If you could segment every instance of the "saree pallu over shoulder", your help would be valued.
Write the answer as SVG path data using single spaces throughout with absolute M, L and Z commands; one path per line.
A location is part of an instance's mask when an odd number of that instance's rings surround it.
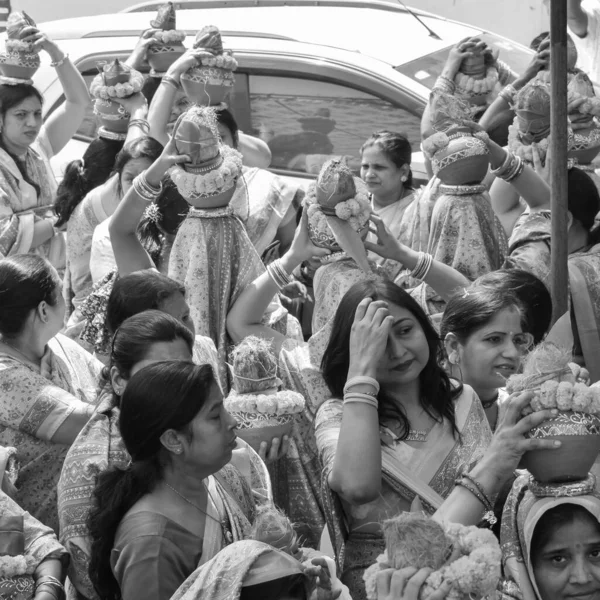
M 66 258 L 66 242 L 63 234 L 56 235 L 46 242 L 34 248 L 31 247 L 35 223 L 41 219 L 55 216 L 53 207 L 57 186 L 49 161 L 51 154 L 43 128 L 35 144 L 30 147 L 24 160 L 29 177 L 38 184 L 40 191 L 39 195 L 34 187 L 25 181 L 15 162 L 4 150 L 0 148 L 0 256 L 7 256 L 15 254 L 32 252 L 45 257 L 61 272 L 64 270 Z
M 600 244 L 591 248 L 588 252 L 578 253 L 570 256 L 568 263 L 572 310 L 575 316 L 575 322 L 571 325 L 576 327 L 579 341 L 583 354 L 586 367 L 590 373 L 592 384 L 600 380 Z
M 232 204 L 236 204 L 240 195 L 248 206 L 247 217 L 242 219 L 246 228 L 249 238 L 260 256 L 269 244 L 275 239 L 277 232 L 287 213 L 298 190 L 297 186 L 291 184 L 286 180 L 264 169 L 254 168 L 243 168 L 243 175 L 232 200 Z
M 243 289 L 264 272 L 265 268 L 241 221 L 236 215 L 232 206 L 215 209 L 191 209 L 179 229 L 170 255 L 169 276 L 185 286 L 191 315 L 199 334 L 212 338 L 219 353 L 220 379 L 228 382 L 229 375 L 226 367 L 229 341 L 226 329 L 226 319 L 228 311 Z M 266 318 L 271 326 L 282 321 L 287 324 L 288 314 L 278 301 L 273 301 L 267 311 Z
M 481 403 L 470 386 L 465 385 L 460 395 L 455 401 L 456 426 L 459 434 L 455 436 L 449 423 L 445 421 L 434 426 L 429 436 L 437 442 L 427 450 L 414 449 L 403 442 L 390 445 L 386 441 L 385 428 L 382 429 L 382 478 L 388 499 L 395 497 L 410 505 L 417 495 L 429 514 L 433 514 L 453 489 L 456 478 L 462 473 L 469 470 L 480 459 L 491 440 L 491 434 Z M 315 424 L 318 448 L 323 468 L 321 483 L 327 522 L 339 568 L 344 569 L 345 544 L 352 530 L 352 515 L 346 514 L 339 498 L 329 487 L 328 480 L 334 461 L 342 420 L 343 404 L 341 400 L 332 399 L 324 403 L 319 409 Z M 372 503 L 374 510 L 379 499 Z

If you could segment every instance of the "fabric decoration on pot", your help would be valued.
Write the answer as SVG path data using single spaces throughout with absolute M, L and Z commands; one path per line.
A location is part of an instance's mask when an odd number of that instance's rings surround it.
M 384 522 L 383 526 L 386 548 L 383 554 L 378 557 L 376 562 L 363 573 L 368 600 L 377 600 L 376 580 L 378 572 L 385 569 L 399 570 L 410 566 L 419 569 L 427 567 L 433 570 L 421 588 L 419 598 L 427 598 L 446 581 L 452 582 L 452 589 L 446 597 L 450 600 L 477 600 L 494 592 L 501 575 L 500 565 L 502 556 L 498 542 L 491 530 L 451 523 L 443 525 L 421 513 L 405 513 Z
M 16 85 L 21 84 L 33 84 L 32 77 L 39 68 L 40 64 L 39 51 L 34 50 L 33 43 L 23 40 L 37 30 L 37 25 L 27 13 L 23 12 L 14 12 L 9 15 L 7 22 L 7 38 L 5 42 L 5 52 L 0 54 L 0 84 Z
M 430 103 L 431 135 L 425 139 L 422 146 L 424 151 L 430 159 L 434 174 L 443 184 L 456 186 L 480 184 L 487 174 L 490 162 L 490 156 L 488 147 L 489 137 L 477 124 L 470 120 L 468 108 L 464 102 L 449 94 L 436 90 L 431 95 Z
M 523 463 L 536 481 L 543 484 L 579 481 L 586 478 L 600 451 L 600 387 L 589 387 L 577 379 L 570 361 L 570 353 L 550 343 L 539 344 L 526 358 L 522 374 L 511 376 L 507 382 L 507 392 L 512 393 L 534 390 L 535 394 L 529 406 L 523 411 L 524 415 L 547 409 L 558 409 L 558 415 L 543 422 L 529 431 L 527 438 L 554 439 L 562 441 L 561 448 L 550 450 L 531 450 L 523 456 Z
M 131 115 L 113 98 L 127 98 L 141 91 L 143 84 L 143 75 L 117 59 L 112 63 L 105 64 L 99 67 L 100 72 L 94 79 L 90 87 L 90 91 L 94 98 L 94 112 L 98 118 L 101 126 L 98 131 L 98 135 L 106 139 L 117 140 L 125 140 Z
M 248 336 L 232 351 L 233 364 L 231 368 L 233 383 L 233 389 L 224 401 L 225 407 L 238 421 L 237 435 L 257 451 L 263 441 L 270 443 L 274 437 L 280 438 L 291 433 L 294 417 L 305 409 L 305 400 L 301 394 L 288 390 L 280 390 L 282 383 L 277 376 L 277 360 L 273 351 L 271 342 L 254 336 Z
M 181 56 L 185 53 L 185 46 L 183 45 L 186 35 L 184 31 L 180 31 L 176 29 L 176 13 L 173 2 L 167 2 L 159 7 L 157 15 L 150 25 L 154 31 L 152 37 L 156 43 L 148 48 L 147 59 L 151 68 L 150 76 L 155 77 L 161 77 L 166 74 L 169 67 Z
M 242 170 L 242 156 L 238 151 L 222 143 L 219 136 L 216 117 L 214 109 L 207 107 L 193 106 L 177 120 L 173 133 L 178 153 L 190 156 L 190 162 L 172 167 L 169 172 L 172 180 L 178 188 L 179 192 L 192 206 L 201 207 L 207 198 L 213 198 L 228 193 L 232 195 Z
M 234 82 L 233 72 L 237 69 L 238 63 L 230 51 L 224 50 L 219 29 L 214 26 L 206 26 L 198 32 L 193 49 L 204 50 L 204 54 L 198 59 L 199 64 L 193 67 L 181 76 L 181 85 L 188 98 L 193 102 L 199 105 L 210 106 L 224 105 L 229 94 L 233 88 Z
M 326 248 L 335 253 L 344 252 L 355 261 L 362 270 L 370 275 L 371 271 L 364 245 L 364 241 L 369 233 L 368 224 L 371 213 L 371 207 L 365 184 L 362 180 L 354 176 L 344 161 L 339 159 L 331 159 L 323 165 L 316 181 L 308 187 L 305 198 L 305 205 L 308 215 L 308 235 L 315 246 Z

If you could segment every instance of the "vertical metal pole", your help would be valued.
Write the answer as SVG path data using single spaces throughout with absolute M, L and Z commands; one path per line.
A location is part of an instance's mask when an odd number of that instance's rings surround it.
M 551 265 L 552 281 L 551 292 L 553 304 L 553 323 L 568 310 L 568 262 L 567 225 L 568 196 L 567 181 L 567 142 L 568 138 L 567 91 L 567 0 L 551 0 L 551 125 L 551 147 L 552 159 L 551 188 L 552 233 L 551 242 Z

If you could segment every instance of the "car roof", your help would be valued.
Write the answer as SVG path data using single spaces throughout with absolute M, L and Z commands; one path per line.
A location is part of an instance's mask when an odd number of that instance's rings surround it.
M 408 11 L 394 4 L 372 0 L 368 3 L 345 1 L 319 2 L 319 6 L 300 1 L 283 3 L 258 1 L 249 6 L 243 2 L 227 2 L 227 7 L 219 6 L 222 2 L 203 0 L 207 8 L 178 9 L 178 25 L 191 35 L 207 24 L 217 25 L 226 37 L 236 36 L 286 39 L 362 53 L 394 66 L 409 62 L 419 57 L 448 47 L 468 36 L 477 35 L 482 30 L 417 11 L 420 19 L 441 38 L 431 37 L 426 28 Z M 55 40 L 103 37 L 116 37 L 137 35 L 148 27 L 153 15 L 148 12 L 127 12 L 115 14 L 60 20 L 40 24 L 40 28 Z M 195 7 L 197 1 L 188 4 Z M 152 4 L 148 8 L 154 9 L 156 5 Z

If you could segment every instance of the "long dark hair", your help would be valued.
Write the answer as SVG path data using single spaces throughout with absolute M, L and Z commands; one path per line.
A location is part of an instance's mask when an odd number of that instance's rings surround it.
M 90 191 L 106 182 L 113 171 L 116 157 L 123 147 L 123 141 L 97 138 L 90 143 L 85 152 L 82 159 L 78 159 L 71 162 L 66 166 L 63 178 L 58 188 L 55 204 L 55 210 L 59 218 L 56 224 L 59 227 L 67 223 L 75 209 Z
M 185 289 L 181 284 L 161 273 L 150 269 L 138 271 L 116 279 L 113 286 L 107 305 L 106 320 L 106 328 L 112 336 L 125 320 L 144 311 L 154 309 L 160 309 L 161 303 L 176 293 L 185 294 Z
M 360 302 L 366 298 L 386 301 L 411 312 L 421 327 L 425 335 L 429 349 L 429 360 L 419 376 L 420 382 L 421 405 L 430 416 L 438 421 L 445 417 L 450 422 L 455 433 L 457 433 L 453 400 L 462 392 L 462 386 L 453 386 L 448 376 L 439 364 L 444 354 L 440 339 L 425 313 L 411 296 L 391 281 L 383 279 L 361 281 L 355 284 L 346 292 L 337 309 L 332 326 L 332 333 L 322 360 L 321 369 L 325 380 L 333 396 L 337 398 L 343 398 L 343 389 L 347 379 L 350 360 L 350 336 L 356 310 Z M 383 389 L 379 394 L 379 418 L 399 420 L 403 431 L 401 439 L 405 439 L 410 429 L 410 424 L 404 412 L 395 406 Z
M 540 343 L 550 328 L 552 315 L 552 301 L 549 291 L 541 280 L 529 272 L 519 269 L 502 269 L 485 274 L 472 283 L 473 288 L 485 287 L 495 290 L 497 294 L 512 294 L 516 297 L 523 309 L 522 328 L 532 334 L 536 345 Z
M 592 178 L 584 171 L 575 167 L 568 170 L 568 209 L 574 219 L 578 221 L 589 234 L 588 245 L 591 246 L 600 243 L 600 228 L 594 228 L 595 218 L 600 210 L 600 194 Z
M 190 331 L 176 319 L 170 315 L 157 310 L 147 310 L 128 318 L 120 325 L 113 336 L 109 366 L 104 368 L 103 373 L 104 378 L 108 380 L 111 367 L 115 367 L 121 376 L 126 379 L 130 379 L 132 367 L 144 359 L 150 346 L 156 343 L 165 342 L 171 342 L 181 339 L 187 344 L 191 356 L 193 353 L 194 339 Z M 114 404 L 118 405 L 119 399 L 113 391 Z
M 36 309 L 40 303 L 44 301 L 51 306 L 55 306 L 60 293 L 59 286 L 60 280 L 57 273 L 48 261 L 39 255 L 31 254 L 18 254 L 0 260 L 0 334 L 7 338 L 15 337 L 22 331 L 32 310 Z
M 7 111 L 24 101 L 32 97 L 37 98 L 43 105 L 43 96 L 33 85 L 27 84 L 20 84 L 16 85 L 0 85 L 0 114 L 4 121 Z M 34 188 L 39 198 L 41 189 L 39 183 L 34 181 L 27 172 L 26 164 L 17 156 L 10 152 L 3 140 L 3 137 L 0 133 L 0 146 L 13 160 L 18 168 L 23 180 Z
M 93 495 L 94 505 L 87 520 L 91 541 L 91 552 L 89 574 L 98 595 L 104 600 L 121 600 L 120 589 L 111 569 L 110 558 L 119 524 L 130 508 L 144 496 L 152 491 L 163 476 L 163 448 L 160 438 L 165 431 L 171 429 L 191 435 L 190 423 L 202 408 L 216 382 L 211 367 L 207 365 L 198 366 L 184 361 L 165 361 L 146 366 L 130 378 L 122 398 L 119 427 L 124 444 L 131 457 L 131 464 L 127 469 L 111 468 L 99 474 Z
M 458 339 L 460 343 L 464 345 L 470 336 L 490 322 L 500 311 L 513 308 L 521 312 L 521 321 L 525 320 L 525 313 L 516 295 L 508 290 L 504 289 L 500 290 L 484 286 L 477 286 L 471 285 L 464 294 L 457 294 L 450 299 L 446 306 L 440 326 L 440 336 L 443 340 L 448 333 L 453 333 Z M 525 330 L 529 329 L 526 322 Z
M 413 189 L 413 174 L 410 168 L 412 157 L 412 147 L 407 137 L 399 133 L 386 130 L 381 130 L 374 133 L 365 141 L 360 150 L 361 155 L 367 149 L 375 145 L 382 150 L 387 157 L 396 167 L 400 168 L 405 165 L 409 166 L 408 178 L 403 187 L 409 189 Z

